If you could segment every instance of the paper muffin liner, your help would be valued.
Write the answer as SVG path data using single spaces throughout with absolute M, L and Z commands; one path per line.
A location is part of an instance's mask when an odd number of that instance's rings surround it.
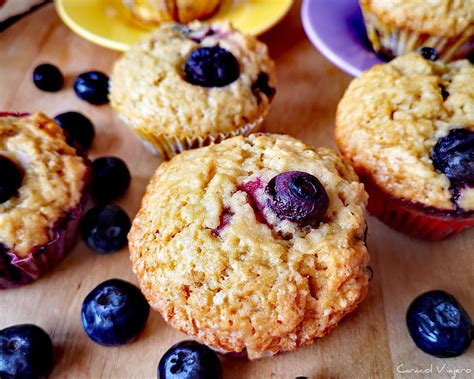
M 157 136 L 145 133 L 139 130 L 132 128 L 146 148 L 153 154 L 161 157 L 165 160 L 169 160 L 174 156 L 184 151 L 219 143 L 226 139 L 241 135 L 245 136 L 258 131 L 261 129 L 263 123 L 264 117 L 260 117 L 252 123 L 249 123 L 233 131 L 210 134 L 206 136 L 190 137 L 169 136 L 162 134 Z M 124 121 L 129 125 L 131 124 L 125 120 Z
M 474 49 L 474 38 L 472 34 L 472 30 L 468 28 L 464 33 L 458 36 L 450 38 L 445 38 L 417 32 L 393 26 L 384 22 L 379 18 L 366 6 L 361 4 L 362 14 L 363 12 L 368 37 L 375 52 L 379 55 L 390 59 L 404 54 L 411 51 L 415 51 L 424 46 L 436 49 L 442 61 L 447 62 L 457 59 L 466 58 Z
M 4 245 L 0 244 L 0 290 L 17 287 L 35 280 L 42 276 L 63 259 L 66 254 L 74 244 L 79 224 L 81 217 L 89 198 L 88 192 L 89 184 L 89 168 L 85 176 L 81 199 L 79 205 L 75 208 L 67 212 L 61 219 L 56 222 L 54 226 L 51 240 L 40 246 L 35 246 L 26 257 L 22 258 L 18 257 L 15 252 L 7 249 Z
M 420 239 L 436 241 L 450 238 L 460 233 L 467 228 L 474 227 L 474 211 L 460 213 L 455 211 L 443 210 L 396 198 L 387 193 L 375 184 L 362 178 L 369 196 L 368 211 L 373 215 L 392 228 L 416 238 Z

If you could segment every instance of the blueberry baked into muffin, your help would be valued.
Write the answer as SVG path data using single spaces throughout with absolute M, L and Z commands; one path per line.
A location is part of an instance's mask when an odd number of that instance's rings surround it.
M 125 5 L 131 10 L 133 14 L 142 20 L 148 22 L 153 22 L 174 21 L 182 23 L 186 23 L 198 19 L 204 19 L 213 15 L 217 10 L 221 1 L 219 0 L 124 0 Z
M 44 274 L 55 264 L 60 261 L 73 243 L 80 216 L 86 203 L 89 168 L 85 159 L 77 155 L 74 149 L 67 144 L 61 128 L 52 120 L 41 113 L 31 115 L 9 114 L 1 113 L 0 118 L 0 289 L 14 287 L 34 280 Z
M 447 64 L 431 60 L 436 58 L 435 52 L 423 48 L 423 55 L 412 53 L 398 58 L 387 64 L 375 66 L 353 81 L 348 88 L 338 107 L 336 121 L 336 141 L 343 154 L 349 159 L 364 183 L 369 194 L 369 211 L 394 228 L 419 238 L 436 240 L 450 237 L 466 228 L 474 226 L 474 85 L 474 67 L 466 59 Z
M 161 165 L 153 176 L 129 235 L 129 242 L 134 271 L 137 275 L 143 292 L 152 306 L 174 327 L 223 352 L 242 352 L 245 348 L 250 358 L 295 349 L 329 333 L 347 313 L 351 312 L 366 295 L 369 276 L 367 268 L 369 258 L 364 239 L 365 225 L 364 214 L 367 195 L 353 170 L 337 153 L 325 148 L 314 149 L 291 137 L 280 135 L 253 134 L 248 137 L 239 136 L 211 146 L 186 152 Z
M 437 0 L 433 1 L 419 0 L 359 0 L 365 21 L 368 37 L 375 51 L 385 57 L 392 58 L 418 49 L 424 46 L 435 48 L 443 61 L 465 58 L 474 50 L 474 0 Z
M 153 153 L 169 158 L 181 151 L 219 142 L 227 138 L 238 135 L 246 135 L 259 128 L 269 109 L 270 103 L 275 93 L 275 69 L 266 46 L 252 37 L 244 35 L 225 24 L 207 25 L 196 22 L 187 26 L 173 23 L 164 23 L 154 32 L 129 50 L 114 66 L 111 83 L 110 104 Z

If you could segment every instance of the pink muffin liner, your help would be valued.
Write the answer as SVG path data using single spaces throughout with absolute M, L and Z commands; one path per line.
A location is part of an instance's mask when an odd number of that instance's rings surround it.
M 442 210 L 401 199 L 396 198 L 388 194 L 373 183 L 362 178 L 369 196 L 368 211 L 373 215 L 392 228 L 416 238 L 435 241 L 450 238 L 469 228 L 474 227 L 474 212 L 469 212 L 459 213 L 455 211 Z
M 53 238 L 45 244 L 32 249 L 26 258 L 20 258 L 12 251 L 4 247 L 0 246 L 0 289 L 14 288 L 33 281 L 41 277 L 61 261 L 74 244 L 81 217 L 87 203 L 89 197 L 85 189 L 88 187 L 86 183 L 80 203 L 75 209 L 67 212 L 55 225 L 53 229 Z
M 76 235 L 81 217 L 89 198 L 88 192 L 89 184 L 89 167 L 85 174 L 80 204 L 75 208 L 64 213 L 66 214 L 55 223 L 52 234 L 53 238 L 43 245 L 34 247 L 26 257 L 22 258 L 18 257 L 15 252 L 9 249 L 0 243 L 0 289 L 7 289 L 17 287 L 35 280 L 42 276 L 61 261 L 73 245 L 75 241 Z M 27 116 L 29 113 L 18 113 L 0 112 L 0 116 L 7 116 L 18 117 Z M 88 159 L 85 160 L 88 165 Z

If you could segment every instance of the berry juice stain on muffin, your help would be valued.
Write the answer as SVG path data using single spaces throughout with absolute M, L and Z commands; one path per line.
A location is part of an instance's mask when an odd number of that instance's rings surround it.
M 220 235 L 225 228 L 230 222 L 233 215 L 232 211 L 230 209 L 226 208 L 227 209 L 224 209 L 220 216 L 220 220 L 219 224 L 216 228 L 212 230 L 212 234 L 217 237 L 220 236 Z
M 200 43 L 207 37 L 212 36 L 216 34 L 221 38 L 225 38 L 226 32 L 221 30 L 216 26 L 209 26 L 203 25 L 199 28 L 192 28 L 184 24 L 175 24 L 173 27 L 174 30 L 179 32 L 187 38 L 191 39 L 195 42 Z
M 369 279 L 368 256 L 364 241 L 366 192 L 351 167 L 336 153 L 328 149 L 314 149 L 288 136 L 254 134 L 248 137 L 236 137 L 208 147 L 186 152 L 161 165 L 150 182 L 142 206 L 133 223 L 129 236 L 129 243 L 134 270 L 138 277 L 141 288 L 153 308 L 159 311 L 171 325 L 224 352 L 240 352 L 246 349 L 251 358 L 286 350 L 293 350 L 329 333 L 344 315 L 352 311 L 365 296 Z
M 269 221 L 265 218 L 266 201 L 268 197 L 265 193 L 264 189 L 265 187 L 263 183 L 261 178 L 258 177 L 242 184 L 238 189 L 244 191 L 247 195 L 247 200 L 249 204 L 252 208 L 255 214 L 256 219 L 258 222 L 265 223 L 268 225 L 271 225 Z

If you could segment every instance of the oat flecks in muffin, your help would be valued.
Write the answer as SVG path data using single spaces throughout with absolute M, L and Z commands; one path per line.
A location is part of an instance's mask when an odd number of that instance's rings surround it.
M 290 137 L 271 135 L 252 135 L 246 138 L 235 137 L 220 144 L 184 153 L 161 165 L 152 179 L 129 236 L 132 261 L 142 289 L 153 307 L 174 327 L 198 338 L 213 347 L 226 351 L 242 351 L 245 347 L 252 357 L 294 349 L 330 332 L 344 315 L 353 310 L 366 295 L 368 279 L 368 255 L 363 238 L 365 229 L 364 212 L 367 196 L 352 168 L 333 151 L 325 148 L 313 149 Z M 258 178 L 265 186 L 274 176 L 287 171 L 304 171 L 318 178 L 325 188 L 329 199 L 329 206 L 324 219 L 317 227 L 300 227 L 289 221 L 282 221 L 270 227 L 256 212 L 241 186 Z
M 275 70 L 273 61 L 269 58 L 267 46 L 252 37 L 243 35 L 226 24 L 213 24 L 208 26 L 195 21 L 187 26 L 171 23 L 162 23 L 158 29 L 132 48 L 115 64 L 112 75 L 110 101 L 112 106 L 125 121 L 141 136 L 158 138 L 162 135 L 170 137 L 187 138 L 203 137 L 234 131 L 260 120 L 268 113 L 270 98 L 259 93 L 257 97 L 251 90 L 262 73 L 268 74 L 270 85 L 275 86 Z M 217 45 L 231 53 L 240 64 L 240 77 L 225 87 L 207 88 L 185 82 L 184 66 L 192 51 L 200 47 L 211 47 Z
M 448 38 L 466 33 L 474 36 L 474 0 L 365 0 L 360 0 L 362 6 L 367 7 L 386 23 L 392 24 L 400 28 L 405 28 L 420 33 L 426 33 L 432 35 Z
M 82 158 L 76 155 L 75 150 L 67 144 L 61 128 L 52 120 L 40 113 L 25 117 L 0 117 L 0 155 L 4 155 L 17 164 L 23 172 L 23 182 L 16 195 L 0 205 L 0 243 L 23 259 L 33 248 L 43 245 L 53 238 L 54 224 L 69 211 L 77 208 L 81 200 L 87 168 Z
M 435 208 L 451 210 L 455 208 L 450 190 L 450 181 L 444 174 L 437 172 L 431 159 L 433 148 L 438 140 L 448 134 L 451 129 L 462 128 L 474 130 L 474 87 L 468 83 L 474 83 L 474 67 L 466 60 L 446 64 L 426 60 L 414 53 L 396 59 L 388 64 L 375 66 L 351 83 L 338 107 L 337 118 L 336 138 L 339 148 L 352 162 L 357 172 L 374 180 L 376 184 L 392 196 Z M 462 196 L 469 199 L 472 189 L 466 188 Z M 463 207 L 467 202 L 461 202 L 457 205 Z

